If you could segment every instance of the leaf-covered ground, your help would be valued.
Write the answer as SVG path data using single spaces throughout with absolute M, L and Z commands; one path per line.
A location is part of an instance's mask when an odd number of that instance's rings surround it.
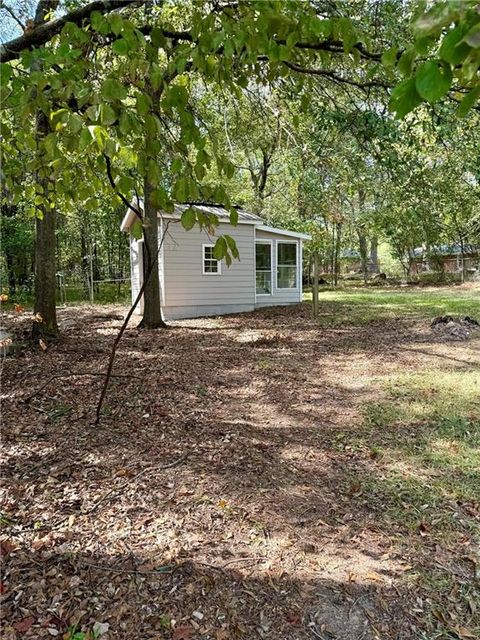
M 397 312 L 377 304 L 392 293 L 378 291 L 371 297 L 325 294 L 319 323 L 312 319 L 309 304 L 222 318 L 182 321 L 161 332 L 128 330 L 121 344 L 101 424 L 93 427 L 94 410 L 102 378 L 88 373 L 102 373 L 123 309 L 119 307 L 77 307 L 60 311 L 64 338 L 46 351 L 20 350 L 5 359 L 3 367 L 3 482 L 1 546 L 4 556 L 1 588 L 4 638 L 77 638 L 207 640 L 253 639 L 320 640 L 475 638 L 480 634 L 478 581 L 480 562 L 478 551 L 480 411 L 480 338 L 459 342 L 444 341 L 429 329 L 433 309 L 424 303 L 434 292 L 407 293 Z M 480 289 L 469 287 L 438 291 L 438 296 L 451 296 L 452 310 L 462 312 L 462 302 L 480 318 Z M 8 317 L 6 322 L 18 335 L 29 322 L 26 316 Z

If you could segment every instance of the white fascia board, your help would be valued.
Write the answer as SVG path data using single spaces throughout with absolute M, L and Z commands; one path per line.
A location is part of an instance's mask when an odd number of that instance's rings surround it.
M 271 227 L 265 225 L 259 224 L 256 228 L 260 231 L 287 236 L 288 237 L 298 238 L 304 240 L 311 240 L 311 235 L 307 234 L 290 231 L 285 230 Z
M 138 219 L 137 215 L 132 209 L 128 209 L 122 221 L 120 226 L 120 230 L 123 232 L 128 232 L 133 223 Z

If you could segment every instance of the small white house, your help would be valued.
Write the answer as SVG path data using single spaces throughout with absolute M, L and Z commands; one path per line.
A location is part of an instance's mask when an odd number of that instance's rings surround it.
M 216 237 L 196 227 L 187 232 L 179 222 L 182 213 L 189 205 L 177 205 L 173 214 L 158 213 L 160 239 L 166 224 L 170 220 L 158 261 L 161 289 L 161 302 L 164 319 L 168 320 L 244 312 L 260 307 L 298 303 L 302 300 L 302 242 L 311 238 L 307 235 L 266 226 L 258 216 L 239 210 L 237 226 L 229 225 L 229 212 L 220 206 L 194 205 L 195 209 L 218 216 L 217 235 L 228 234 L 235 239 L 240 256 L 239 260 L 234 259 L 228 268 L 224 261 L 215 260 L 212 252 Z M 143 271 L 143 240 L 136 241 L 132 236 L 130 242 L 132 301 L 136 298 L 142 283 Z M 124 217 L 121 227 L 122 231 L 128 231 L 137 218 L 133 211 L 129 210 Z

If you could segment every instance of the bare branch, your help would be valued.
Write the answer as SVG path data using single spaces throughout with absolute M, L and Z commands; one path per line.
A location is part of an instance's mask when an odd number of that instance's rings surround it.
M 25 30 L 25 26 L 10 7 L 3 2 L 0 2 L 0 10 L 2 9 L 8 13 L 15 21 L 20 27 L 24 32 Z
M 308 68 L 303 67 L 295 63 L 287 61 L 283 61 L 287 67 L 296 72 L 301 73 L 326 77 L 336 82 L 350 85 L 365 90 L 368 88 L 377 87 L 389 89 L 390 85 L 384 82 L 377 80 L 367 81 L 363 82 L 344 77 L 337 74 L 333 71 L 324 69 Z

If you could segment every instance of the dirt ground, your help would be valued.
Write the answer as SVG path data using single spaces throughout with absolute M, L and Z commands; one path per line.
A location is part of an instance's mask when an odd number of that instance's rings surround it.
M 100 426 L 92 426 L 102 378 L 106 361 L 124 309 L 117 307 L 80 307 L 61 310 L 62 340 L 45 351 L 21 350 L 3 361 L 3 494 L 1 544 L 4 557 L 1 591 L 5 638 L 86 638 L 158 640 L 305 639 L 337 640 L 478 637 L 478 607 L 470 587 L 479 573 L 474 529 L 479 517 L 478 502 L 438 497 L 439 516 L 451 520 L 448 539 L 443 536 L 426 506 L 414 504 L 404 486 L 393 487 L 398 511 L 392 512 L 392 457 L 384 452 L 396 450 L 396 473 L 418 482 L 415 471 L 402 469 L 402 444 L 415 442 L 424 422 L 404 424 L 394 445 L 381 420 L 365 422 L 366 409 L 382 401 L 386 391 L 379 381 L 425 369 L 470 373 L 480 367 L 480 340 L 444 343 L 433 334 L 424 318 L 373 320 L 364 325 L 320 325 L 312 319 L 309 304 L 226 317 L 178 322 L 158 333 L 129 327 L 121 343 Z M 11 315 L 6 323 L 20 334 L 29 319 Z M 443 591 L 429 577 L 451 581 Z

